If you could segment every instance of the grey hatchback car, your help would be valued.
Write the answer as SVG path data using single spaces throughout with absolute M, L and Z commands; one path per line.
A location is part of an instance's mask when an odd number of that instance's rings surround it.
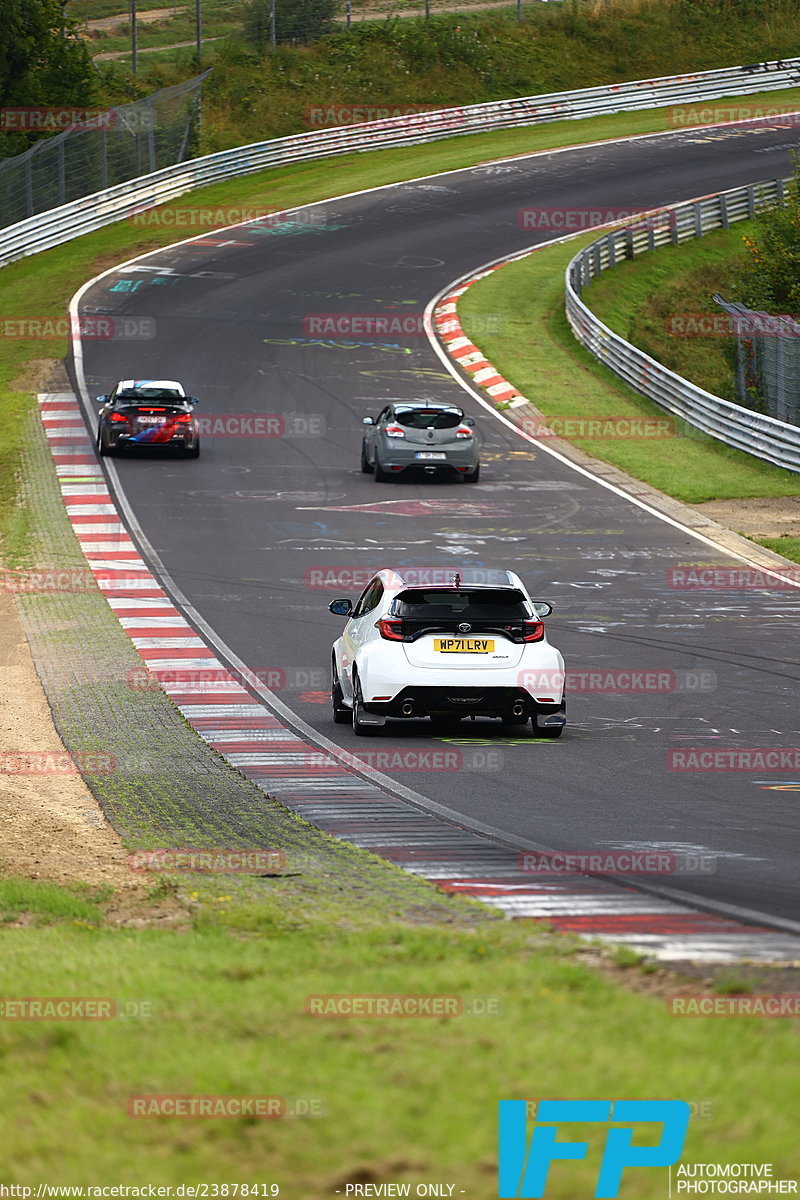
M 477 482 L 479 478 L 479 450 L 473 419 L 465 416 L 458 406 L 420 401 L 398 401 L 386 406 L 376 419 L 369 416 L 363 418 L 363 435 L 361 453 L 361 470 L 365 473 L 373 473 L 377 482 L 384 482 L 405 472 L 419 472 L 429 475 L 447 474 L 461 477 L 467 482 Z

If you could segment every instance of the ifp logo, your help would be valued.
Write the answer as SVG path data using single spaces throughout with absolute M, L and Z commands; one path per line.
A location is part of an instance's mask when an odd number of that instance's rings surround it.
M 607 1131 L 594 1196 L 603 1199 L 617 1197 L 625 1167 L 665 1167 L 677 1163 L 683 1149 L 690 1116 L 690 1105 L 680 1100 L 543 1100 L 537 1104 L 536 1117 L 530 1142 L 527 1136 L 527 1103 L 524 1099 L 499 1102 L 499 1168 L 498 1195 L 501 1200 L 536 1200 L 544 1196 L 551 1162 L 562 1160 L 580 1160 L 586 1157 L 589 1144 L 583 1141 L 556 1140 L 561 1123 L 601 1123 L 615 1126 Z M 661 1137 L 655 1145 L 633 1145 L 633 1122 L 662 1124 Z

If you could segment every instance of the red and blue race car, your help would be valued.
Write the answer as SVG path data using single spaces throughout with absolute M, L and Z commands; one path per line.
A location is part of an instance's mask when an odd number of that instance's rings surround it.
M 198 457 L 200 451 L 199 425 L 193 409 L 198 399 L 188 396 L 180 382 L 168 380 L 121 380 L 109 394 L 96 397 L 100 407 L 96 441 L 98 453 L 102 456 L 113 455 L 126 448 L 176 448 L 184 457 Z

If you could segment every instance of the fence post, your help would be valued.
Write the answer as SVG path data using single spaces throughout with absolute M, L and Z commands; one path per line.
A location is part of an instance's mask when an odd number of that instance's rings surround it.
M 149 170 L 152 174 L 157 168 L 154 129 L 155 116 L 152 101 L 148 98 L 146 105 L 146 119 L 148 146 L 149 166 Z
M 58 139 L 57 160 L 59 204 L 65 204 L 67 199 L 66 194 L 65 162 L 65 143 L 62 136 Z
M 720 195 L 720 211 L 721 227 L 724 229 L 728 229 L 730 224 L 728 209 L 728 200 L 724 193 Z
M 25 165 L 25 180 L 26 200 L 27 216 L 34 216 L 33 177 L 32 166 L 32 156 L 28 156 Z
M 109 185 L 108 166 L 107 137 L 107 133 L 105 129 L 100 130 L 100 155 L 101 181 L 102 189 L 106 189 Z

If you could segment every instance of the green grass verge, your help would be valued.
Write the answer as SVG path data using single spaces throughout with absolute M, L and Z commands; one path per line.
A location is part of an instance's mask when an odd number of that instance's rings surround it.
M 788 535 L 782 535 L 782 536 L 770 538 L 762 537 L 758 539 L 760 543 L 787 558 L 800 562 L 800 537 L 795 537 Z
M 585 292 L 585 301 L 604 323 L 666 366 L 715 394 L 736 402 L 734 339 L 706 336 L 680 337 L 672 335 L 673 319 L 699 313 L 719 317 L 725 314 L 710 298 L 717 291 L 728 299 L 738 299 L 732 289 L 732 276 L 742 249 L 742 238 L 752 227 L 752 222 L 742 222 L 725 231 L 718 231 L 679 246 L 668 246 L 623 263 L 612 272 L 604 272 Z
M 571 257 L 597 234 L 549 248 L 499 270 L 471 287 L 458 304 L 461 321 L 468 336 L 473 336 L 492 363 L 549 417 L 665 417 L 662 409 L 623 386 L 612 372 L 595 361 L 575 340 L 564 314 L 563 272 Z M 724 446 L 673 419 L 674 435 L 647 439 L 574 439 L 578 447 L 689 504 L 723 498 L 791 495 L 797 493 L 797 476 Z M 485 333 L 488 313 L 497 323 L 500 331 Z
M 6 927 L 3 935 L 4 995 L 109 997 L 152 1015 L 99 1022 L 0 1021 L 0 1079 L 7 1104 L 0 1120 L 6 1182 L 110 1183 L 276 1182 L 285 1198 L 321 1200 L 348 1182 L 445 1181 L 477 1198 L 495 1195 L 497 1100 L 549 1096 L 674 1097 L 704 1104 L 710 1116 L 692 1121 L 684 1155 L 691 1161 L 770 1161 L 777 1176 L 790 1174 L 797 1146 L 794 1120 L 800 1083 L 793 1059 L 794 1032 L 787 1020 L 678 1019 L 668 1016 L 664 998 L 627 989 L 582 962 L 579 949 L 527 923 L 401 920 L 384 909 L 379 893 L 343 918 L 322 893 L 311 910 L 284 903 L 278 882 L 193 879 L 181 882 L 185 929 L 120 928 L 73 918 L 39 929 Z M 128 1098 L 135 1094 L 264 1095 L 305 1098 L 322 1108 L 319 1116 L 291 1121 L 130 1119 Z M 327 1018 L 305 1014 L 309 996 L 389 993 L 489 999 L 496 1014 L 407 1019 Z M 602 1136 L 587 1126 L 588 1161 L 555 1171 L 547 1193 L 558 1200 L 593 1194 Z M 666 1171 L 630 1171 L 624 1180 L 624 1197 L 635 1200 L 666 1194 Z

